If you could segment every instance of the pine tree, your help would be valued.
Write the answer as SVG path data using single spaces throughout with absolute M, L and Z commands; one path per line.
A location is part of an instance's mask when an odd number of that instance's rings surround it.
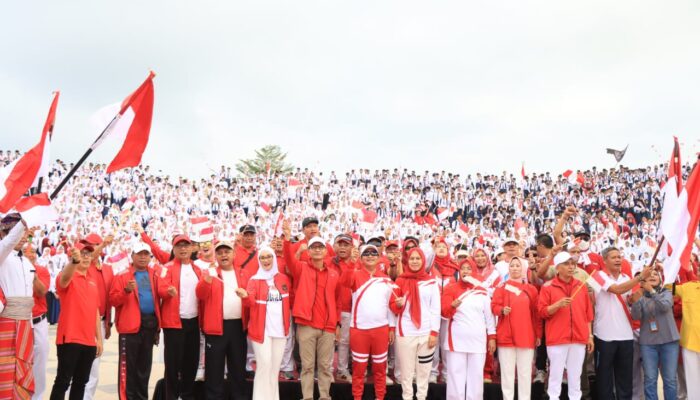
M 255 151 L 255 158 L 247 159 L 242 159 L 236 166 L 237 171 L 246 176 L 260 174 L 266 174 L 268 165 L 269 164 L 271 174 L 280 173 L 287 173 L 293 171 L 293 166 L 284 162 L 288 153 L 283 153 L 280 147 L 276 145 L 267 145 Z

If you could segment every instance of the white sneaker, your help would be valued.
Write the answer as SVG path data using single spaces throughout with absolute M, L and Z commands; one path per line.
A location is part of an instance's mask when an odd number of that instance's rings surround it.
M 533 383 L 544 383 L 546 378 L 546 371 L 542 370 L 537 370 L 535 377 L 533 380 Z
M 394 382 L 387 374 L 386 379 L 386 385 L 394 385 Z
M 437 383 L 437 376 L 431 374 L 429 378 L 429 383 L 437 384 L 435 383 Z

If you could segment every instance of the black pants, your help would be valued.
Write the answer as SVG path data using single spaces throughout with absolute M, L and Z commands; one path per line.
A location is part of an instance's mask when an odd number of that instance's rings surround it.
M 596 369 L 596 382 L 598 397 L 599 400 L 632 400 L 632 379 L 633 357 L 633 340 L 619 341 L 604 341 L 595 337 Z
M 153 347 L 157 333 L 157 320 L 155 315 L 145 315 L 141 314 L 141 328 L 136 334 L 119 334 L 119 360 L 118 391 L 120 399 L 137 400 L 148 400 L 148 384 L 151 372 Z M 123 367 L 125 372 L 121 373 Z
M 546 339 L 545 334 L 543 328 L 541 342 L 540 346 L 536 348 L 536 354 L 535 365 L 537 370 L 545 371 L 547 366 L 547 358 Z
M 71 387 L 69 398 L 71 400 L 82 400 L 84 396 L 85 386 L 88 381 L 92 364 L 96 357 L 96 346 L 90 346 L 74 343 L 57 344 L 57 358 L 58 362 L 55 380 L 53 386 L 50 397 L 51 400 L 61 400 L 65 398 L 65 393 L 69 386 Z
M 181 398 L 184 400 L 194 400 L 194 383 L 198 366 L 199 358 L 200 335 L 198 323 L 198 318 L 181 319 L 182 329 L 164 329 L 165 391 L 167 400 L 175 400 Z
M 206 335 L 205 358 L 205 384 L 207 400 L 225 399 L 225 393 L 228 392 L 230 397 L 236 400 L 248 398 L 245 392 L 245 369 L 247 346 L 246 338 L 241 319 L 223 320 L 223 335 Z M 226 364 L 228 372 L 228 390 L 225 390 L 224 381 L 224 368 Z

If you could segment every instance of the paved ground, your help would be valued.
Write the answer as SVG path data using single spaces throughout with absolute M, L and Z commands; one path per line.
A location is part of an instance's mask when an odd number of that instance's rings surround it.
M 118 366 L 117 365 L 118 361 L 117 342 L 118 335 L 115 332 L 112 337 L 105 342 L 105 348 L 101 359 L 99 383 L 95 399 L 102 400 L 113 400 L 117 398 Z M 55 375 L 57 366 L 55 341 L 56 325 L 52 325 L 49 332 L 51 346 L 47 370 L 47 392 L 44 397 L 48 399 Z M 154 362 L 152 368 L 151 378 L 149 382 L 149 398 L 152 397 L 155 384 L 157 380 L 163 377 L 164 365 L 159 356 L 160 348 L 154 348 Z

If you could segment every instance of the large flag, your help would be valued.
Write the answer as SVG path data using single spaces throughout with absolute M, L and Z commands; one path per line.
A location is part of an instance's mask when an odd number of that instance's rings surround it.
M 212 223 L 208 217 L 192 217 L 190 220 L 192 236 L 194 241 L 201 242 L 213 241 L 214 237 L 214 231 Z
M 120 104 L 113 104 L 98 111 L 93 120 L 103 120 L 110 121 L 103 133 L 98 138 L 91 147 L 93 151 L 104 142 L 107 137 L 113 137 L 122 143 L 120 150 L 107 168 L 106 172 L 111 173 L 124 168 L 139 166 L 144 151 L 148 142 L 152 119 L 154 99 L 153 79 L 155 74 L 151 71 L 145 81 L 130 95 Z
M 21 157 L 17 159 L 0 170 L 0 213 L 7 213 L 24 194 L 29 190 L 31 186 L 37 182 L 43 168 L 48 171 L 48 160 L 44 161 L 44 157 L 48 157 L 45 150 L 54 126 L 56 110 L 59 96 L 59 92 L 55 92 L 46 121 L 44 125 L 40 142 Z
M 574 174 L 572 170 L 567 170 L 562 174 L 569 182 L 569 183 L 573 185 L 576 184 L 583 186 L 585 182 L 585 178 L 581 172 L 578 172 Z
M 40 227 L 52 222 L 57 221 L 59 217 L 58 213 L 52 205 L 47 193 L 41 193 L 36 195 L 22 198 L 15 205 L 15 209 L 22 217 L 27 224 L 27 226 L 34 227 Z
M 289 178 L 287 184 L 287 193 L 288 197 L 293 197 L 296 195 L 297 189 L 301 188 L 302 186 L 301 182 L 298 180 L 294 178 Z
M 524 179 L 526 175 L 524 166 L 524 162 L 522 162 L 521 169 L 521 177 Z
M 676 187 L 673 181 L 674 178 L 670 178 L 668 183 L 664 187 L 664 202 L 660 226 L 667 244 L 664 262 L 664 283 L 669 284 L 674 282 L 681 267 L 690 269 L 690 256 L 700 220 L 700 170 L 696 162 L 692 172 L 681 192 L 676 195 Z
M 628 147 L 627 145 L 623 150 L 617 150 L 609 148 L 605 149 L 607 154 L 612 154 L 618 163 L 622 160 L 625 155 L 625 154 Z

